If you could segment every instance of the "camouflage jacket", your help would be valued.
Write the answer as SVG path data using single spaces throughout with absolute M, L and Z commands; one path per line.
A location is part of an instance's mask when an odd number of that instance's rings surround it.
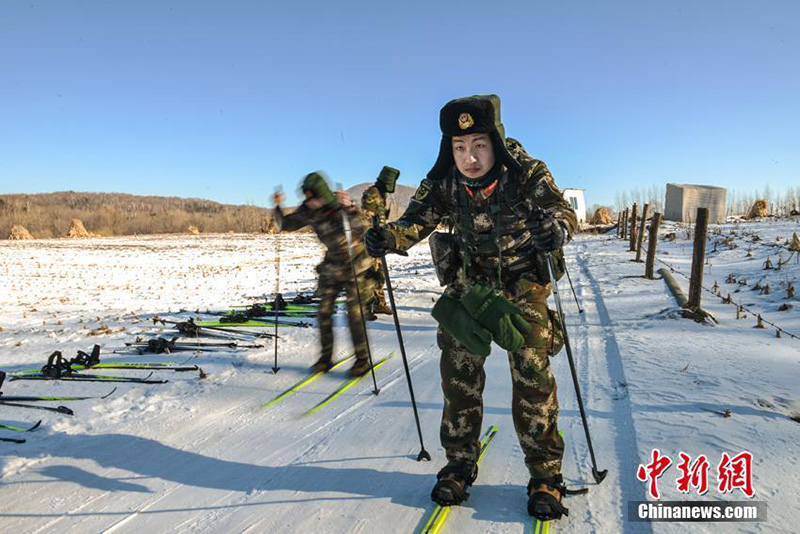
M 331 210 L 327 209 L 312 210 L 303 203 L 297 210 L 289 214 L 284 214 L 280 207 L 275 208 L 275 220 L 279 231 L 295 231 L 310 225 L 326 249 L 325 257 L 323 263 L 327 267 L 346 273 L 351 277 L 350 258 L 348 252 L 346 235 L 342 215 L 342 209 Z M 357 273 L 361 273 L 372 267 L 372 260 L 366 251 L 363 239 L 365 229 L 362 216 L 357 208 L 344 209 L 352 232 L 352 253 Z
M 390 215 L 390 210 L 388 204 L 388 196 L 382 195 L 377 186 L 373 185 L 365 190 L 362 195 L 361 206 L 364 215 L 370 219 L 370 224 L 373 217 L 377 215 L 381 225 L 385 225 Z
M 577 228 L 577 219 L 574 211 L 558 189 L 546 165 L 541 161 L 531 158 L 519 142 L 507 137 L 506 143 L 514 158 L 522 164 L 523 172 L 518 173 L 504 169 L 491 193 L 478 192 L 470 195 L 467 187 L 461 183 L 455 167 L 440 181 L 423 180 L 403 215 L 397 220 L 387 226 L 395 237 L 397 250 L 404 251 L 431 234 L 440 222 L 447 221 L 456 235 L 464 274 L 468 280 L 483 280 L 498 286 L 506 286 L 523 276 L 537 282 L 548 280 L 544 256 L 534 248 L 532 237 L 526 222 L 534 207 L 540 207 L 557 219 L 571 236 Z

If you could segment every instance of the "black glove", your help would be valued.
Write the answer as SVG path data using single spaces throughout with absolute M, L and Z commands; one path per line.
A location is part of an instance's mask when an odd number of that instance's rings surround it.
M 366 248 L 369 255 L 373 257 L 381 257 L 385 256 L 387 252 L 394 249 L 396 244 L 394 235 L 387 229 L 382 227 L 368 229 L 365 235 Z
M 529 225 L 531 229 L 531 233 L 537 250 L 544 252 L 551 252 L 559 249 L 565 244 L 565 238 L 564 229 L 552 215 L 547 214 L 539 209 L 532 217 Z

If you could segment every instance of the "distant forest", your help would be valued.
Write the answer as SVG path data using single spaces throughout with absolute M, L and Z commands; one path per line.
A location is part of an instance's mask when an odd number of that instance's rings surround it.
M 194 226 L 202 233 L 242 232 L 246 233 L 267 232 L 271 229 L 271 209 L 245 205 L 229 205 L 201 199 L 188 199 L 173 197 L 141 196 L 113 193 L 54 192 L 56 193 L 0 195 L 0 239 L 6 239 L 14 225 L 22 225 L 36 238 L 51 238 L 64 236 L 69 229 L 72 219 L 80 219 L 90 233 L 102 236 L 177 233 L 187 233 L 190 226 Z
M 72 220 L 79 219 L 89 233 L 101 236 L 189 233 L 189 228 L 194 227 L 201 233 L 269 233 L 273 231 L 272 209 L 253 206 L 224 204 L 208 200 L 176 197 L 141 196 L 118 193 L 86 193 L 69 191 L 37 194 L 16 194 L 0 195 L 0 239 L 7 239 L 13 226 L 22 225 L 35 239 L 63 237 L 68 231 Z M 392 218 L 396 218 L 404 210 L 415 190 L 398 184 L 392 203 Z M 357 184 L 347 190 L 353 200 L 360 205 L 362 191 L 371 184 Z

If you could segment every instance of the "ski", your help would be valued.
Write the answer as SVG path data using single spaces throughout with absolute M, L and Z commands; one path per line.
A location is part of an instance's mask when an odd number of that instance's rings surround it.
M 0 393 L 0 403 L 13 402 L 18 402 L 22 401 L 27 402 L 54 402 L 73 401 L 95 399 L 104 399 L 109 397 L 118 389 L 115 387 L 107 394 L 100 396 L 11 396 Z
M 0 438 L 0 442 L 8 442 L 12 443 L 21 444 L 25 443 L 27 441 L 25 439 L 7 438 Z
M 128 369 L 151 370 L 169 370 L 178 372 L 197 371 L 200 369 L 197 365 L 186 366 L 182 366 L 172 362 L 108 362 L 91 365 L 71 364 L 69 368 L 73 371 L 80 371 L 90 369 Z M 41 374 L 38 369 L 12 371 L 9 376 L 21 376 L 35 374 Z
M 0 429 L 5 430 L 16 432 L 30 432 L 38 428 L 41 424 L 43 420 L 39 420 L 38 422 L 33 425 L 29 427 L 22 427 L 15 425 L 4 424 L 0 423 Z
M 168 382 L 168 380 L 150 380 L 151 373 L 145 377 L 127 377 L 106 375 L 90 374 L 69 374 L 58 377 L 46 375 L 40 372 L 32 373 L 14 375 L 10 375 L 9 380 L 13 381 L 18 380 L 52 380 L 77 381 L 113 382 L 147 384 L 163 384 Z
M 76 371 L 88 369 L 131 369 L 154 370 L 167 370 L 179 372 L 198 371 L 201 369 L 197 365 L 183 366 L 170 362 L 107 362 L 89 366 L 84 366 L 76 364 L 72 364 L 72 369 Z
M 251 318 L 256 317 L 275 317 L 276 311 L 262 307 L 248 307 L 246 308 L 236 308 L 225 311 L 206 311 L 205 313 L 209 315 L 222 316 L 238 316 Z M 291 317 L 296 316 L 300 317 L 307 316 L 316 316 L 318 312 L 317 308 L 307 307 L 292 307 L 277 311 L 277 316 L 284 316 Z
M 155 317 L 152 321 L 166 325 L 173 325 L 183 336 L 191 338 L 197 338 L 202 335 L 226 339 L 242 340 L 242 335 L 248 338 L 261 337 L 271 338 L 273 334 L 267 333 L 241 332 L 235 329 L 225 328 L 232 325 L 214 326 L 206 326 L 202 327 L 191 319 L 184 321 L 174 321 Z
M 231 309 L 222 312 L 206 310 L 206 314 L 217 315 L 241 315 L 251 317 L 262 317 L 275 315 L 275 311 L 271 307 L 257 306 L 232 306 Z M 278 315 L 305 314 L 317 314 L 319 309 L 315 306 L 288 306 L 287 308 L 278 310 Z
M 557 520 L 543 520 L 536 518 L 531 518 L 532 524 L 532 534 L 548 534 L 556 530 L 554 526 Z M 576 490 L 566 489 L 565 497 L 584 494 L 588 493 L 588 488 L 580 488 Z M 561 437 L 564 438 L 563 430 L 559 429 L 558 432 Z
M 433 510 L 428 514 L 427 519 L 419 531 L 419 534 L 434 534 L 439 532 L 450 513 L 452 506 L 444 506 L 437 504 Z M 493 440 L 498 430 L 496 424 L 489 427 L 480 440 L 480 451 L 477 463 L 479 466 L 487 449 Z
M 316 309 L 320 303 L 320 299 L 311 297 L 303 298 L 292 297 L 288 302 L 282 298 L 278 305 L 278 310 L 299 310 Z M 272 311 L 275 307 L 275 301 L 264 301 L 262 297 L 256 297 L 261 301 L 246 305 L 229 305 L 233 309 L 246 309 L 251 308 L 255 310 L 260 310 L 260 309 Z M 346 302 L 345 298 L 340 297 L 336 299 L 335 304 L 340 304 Z
M 336 389 L 336 390 L 323 400 L 313 407 L 305 412 L 303 416 L 311 415 L 315 413 L 344 393 L 356 385 L 370 372 L 368 372 L 360 376 L 350 378 Z M 372 368 L 376 370 L 394 356 L 394 351 L 387 356 L 375 363 Z
M 260 410 L 265 410 L 291 394 L 295 393 L 326 373 L 321 371 L 312 373 L 285 391 L 260 406 Z M 354 358 L 354 354 L 352 354 L 334 364 L 330 370 L 334 370 Z
M 40 376 L 55 379 L 67 379 L 80 380 L 79 376 L 93 376 L 91 375 L 74 375 L 75 371 L 100 368 L 109 369 L 154 369 L 180 371 L 201 371 L 198 366 L 182 366 L 174 363 L 148 362 L 119 362 L 101 363 L 100 358 L 100 345 L 94 345 L 91 355 L 79 350 L 77 356 L 71 360 L 66 360 L 60 351 L 55 351 L 50 355 L 46 364 L 39 369 L 27 369 L 11 372 L 12 381 L 17 377 L 33 377 Z M 103 379 L 115 378 L 113 379 L 125 378 L 127 382 L 130 377 L 109 377 L 103 376 Z
M 0 405 L 16 407 L 23 408 L 35 409 L 63 414 L 66 415 L 74 415 L 73 410 L 64 406 L 53 407 L 47 406 L 24 404 L 2 401 L 4 400 L 0 400 Z
M 227 348 L 231 349 L 240 348 L 260 348 L 260 345 L 239 345 L 235 342 L 221 343 L 212 343 L 178 342 L 180 336 L 176 336 L 171 339 L 167 339 L 160 337 L 153 338 L 145 341 L 138 337 L 135 343 L 125 342 L 126 347 L 133 347 L 140 354 L 148 353 L 161 354 L 168 354 L 181 351 L 215 351 L 221 348 Z
M 257 319 L 238 316 L 224 316 L 215 321 L 199 321 L 195 323 L 198 327 L 225 328 L 254 327 L 274 327 L 277 322 L 273 319 Z M 294 322 L 286 321 L 277 321 L 278 327 L 298 327 L 303 328 L 311 326 L 311 323 L 303 321 Z
M 158 337 L 147 341 L 144 341 L 138 337 L 136 342 L 124 342 L 127 347 L 150 347 L 153 345 L 163 345 L 167 348 L 179 347 L 187 349 L 193 349 L 198 348 L 202 349 L 239 348 L 263 348 L 263 345 L 241 345 L 234 341 L 229 342 L 209 343 L 204 343 L 193 341 L 177 341 L 180 335 L 170 340 Z
M 539 519 L 533 518 L 532 525 L 532 534 L 548 534 L 555 531 L 550 529 L 553 521 L 544 521 Z

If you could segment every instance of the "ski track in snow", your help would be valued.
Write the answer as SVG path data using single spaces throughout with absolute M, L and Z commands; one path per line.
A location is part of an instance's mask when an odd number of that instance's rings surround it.
M 406 258 L 390 256 L 389 260 L 426 446 L 434 461 L 414 462 L 419 445 L 393 322 L 385 315 L 369 326 L 374 360 L 394 350 L 395 356 L 376 372 L 381 394 L 373 396 L 371 376 L 314 415 L 301 415 L 342 383 L 346 365 L 263 411 L 258 407 L 302 378 L 318 352 L 315 329 L 281 329 L 280 373 L 272 374 L 272 342 L 259 349 L 196 354 L 192 359 L 210 374 L 205 381 L 190 373 L 155 372 L 171 381 L 166 385 L 122 385 L 110 399 L 74 402 L 75 418 L 0 406 L 4 423 L 23 424 L 42 417 L 44 424 L 22 445 L 2 444 L 0 530 L 16 532 L 275 532 L 279 531 L 354 532 L 414 531 L 430 508 L 429 493 L 445 455 L 438 443 L 441 396 L 434 322 L 428 314 L 439 291 L 427 246 L 423 242 Z M 565 276 L 559 287 L 599 469 L 609 469 L 607 480 L 596 486 L 565 351 L 551 360 L 559 384 L 560 426 L 565 434 L 564 476 L 570 487 L 589 487 L 590 494 L 565 499 L 572 515 L 558 524 L 559 532 L 637 533 L 688 532 L 793 532 L 800 516 L 794 505 L 798 425 L 786 416 L 800 408 L 796 393 L 800 341 L 775 339 L 731 318 L 731 309 L 704 295 L 704 305 L 721 320 L 716 328 L 674 318 L 675 304 L 662 282 L 642 280 L 643 265 L 631 262 L 625 243 L 612 237 L 585 235 L 567 248 L 570 275 L 585 313 L 578 314 Z M 157 332 L 145 322 L 151 315 L 178 316 L 176 309 L 221 309 L 244 300 L 242 296 L 274 292 L 274 236 L 147 237 L 78 241 L 0 242 L 0 275 L 11 281 L 0 297 L 0 364 L 6 369 L 39 365 L 56 348 L 70 356 L 99 342 L 107 359 L 184 362 L 193 353 L 162 356 L 114 355 L 109 352 L 134 336 Z M 647 499 L 645 485 L 636 479 L 636 468 L 655 446 L 675 459 L 679 450 L 711 457 L 748 450 L 755 454 L 756 499 L 769 501 L 768 523 L 636 523 L 628 521 L 627 502 Z M 484 426 L 498 424 L 499 432 L 486 454 L 470 500 L 451 514 L 444 532 L 530 532 L 525 490 L 528 478 L 510 414 L 511 383 L 506 354 L 496 346 L 487 361 Z M 762 234 L 751 258 L 744 247 L 716 252 L 707 270 L 705 286 L 717 280 L 724 293 L 726 274 L 768 281 L 778 289 L 800 271 L 788 264 L 781 273 L 758 271 L 759 264 L 777 249 L 770 243 L 791 227 L 753 225 Z M 312 236 L 282 237 L 281 290 L 311 290 L 321 249 Z M 5 394 L 101 394 L 109 391 L 107 384 L 21 382 L 6 382 Z M 800 330 L 796 309 L 776 314 L 781 289 L 763 297 L 740 289 L 733 295 L 791 332 Z M 692 247 L 681 240 L 659 243 L 660 257 L 688 273 Z M 334 320 L 338 357 L 351 350 L 342 310 Z M 672 472 L 661 480 L 666 499 L 689 500 L 670 487 Z M 707 411 L 728 408 L 735 414 L 728 420 Z M 90 336 L 101 325 L 111 329 Z
M 593 441 L 599 469 L 608 469 L 609 474 L 600 486 L 589 490 L 596 492 L 602 487 L 608 494 L 611 487 L 615 490 L 610 496 L 612 507 L 605 506 L 600 510 L 591 510 L 591 505 L 598 501 L 595 497 L 588 500 L 590 511 L 586 517 L 588 530 L 595 532 L 605 531 L 604 523 L 597 519 L 616 513 L 623 532 L 652 532 L 651 524 L 647 523 L 631 523 L 624 520 L 625 503 L 630 500 L 647 501 L 645 486 L 630 477 L 632 472 L 629 466 L 644 463 L 638 455 L 636 432 L 627 387 L 628 381 L 625 375 L 618 342 L 614 333 L 614 324 L 605 303 L 601 285 L 589 269 L 587 258 L 589 254 L 588 243 L 582 242 L 577 256 L 578 274 L 578 283 L 585 281 L 576 292 L 582 298 L 584 313 L 580 315 L 580 336 L 583 348 L 579 355 L 581 361 L 575 364 L 585 371 L 581 383 L 590 390 L 583 392 L 587 417 L 591 418 L 590 431 L 599 435 L 603 441 Z M 577 424 L 572 424 L 572 443 L 580 443 L 575 449 L 575 457 L 590 459 L 588 448 L 577 436 L 582 433 L 582 427 Z M 593 480 L 589 462 L 585 461 L 587 467 L 581 470 L 583 480 Z M 599 456 L 598 452 L 614 449 L 616 458 Z M 597 412 L 604 411 L 611 417 L 591 417 L 593 405 Z M 588 370 L 593 372 L 597 380 L 589 380 Z M 601 425 L 607 427 L 597 431 L 592 428 Z

